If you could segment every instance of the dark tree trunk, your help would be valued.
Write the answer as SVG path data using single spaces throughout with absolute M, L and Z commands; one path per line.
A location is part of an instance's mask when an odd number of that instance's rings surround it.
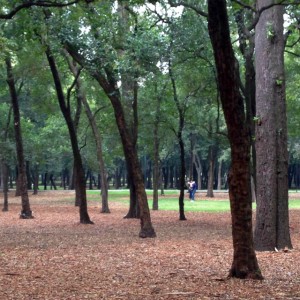
M 4 162 L 6 161 L 2 160 L 2 177 L 3 181 L 2 184 L 3 188 L 3 192 L 4 198 L 3 207 L 2 211 L 4 212 L 8 211 L 8 176 L 9 170 L 8 165 Z
M 244 71 L 245 83 L 244 87 L 240 82 L 241 91 L 242 90 L 244 95 L 246 106 L 246 115 L 247 121 L 249 125 L 250 131 L 249 133 L 251 137 L 251 155 L 252 161 L 251 170 L 251 174 L 253 178 L 253 183 L 254 189 L 252 189 L 252 193 L 255 192 L 256 181 L 256 161 L 255 138 L 255 123 L 254 119 L 256 114 L 256 106 L 255 95 L 256 91 L 255 80 L 254 52 L 255 47 L 254 34 L 250 32 L 247 28 L 246 24 L 245 19 L 249 22 L 253 22 L 253 14 L 248 11 L 249 10 L 243 9 L 245 10 L 240 10 L 236 13 L 235 17 L 238 29 L 239 39 L 239 48 L 242 55 L 243 55 L 245 72 Z M 255 193 L 251 196 L 255 199 Z
M 256 225 L 254 238 L 256 250 L 270 251 L 275 249 L 292 248 L 289 229 L 288 194 L 288 163 L 287 140 L 287 127 L 285 93 L 284 53 L 283 18 L 284 6 L 275 6 L 264 11 L 260 18 L 256 27 L 255 39 L 256 51 L 255 57 L 256 71 L 256 94 L 257 124 L 256 128 L 257 190 L 257 198 Z M 269 0 L 258 0 L 258 8 L 275 3 L 277 1 Z
M 220 160 L 218 166 L 218 177 L 217 190 L 221 190 L 222 188 L 222 160 Z
M 105 67 L 106 77 L 100 72 L 95 71 L 94 69 L 90 70 L 91 74 L 98 82 L 110 100 L 113 107 L 116 121 L 120 135 L 127 164 L 130 168 L 129 176 L 131 176 L 133 182 L 136 190 L 136 195 L 138 199 L 140 211 L 141 230 L 140 231 L 139 236 L 144 238 L 147 237 L 155 237 L 156 235 L 151 220 L 149 206 L 141 169 L 138 158 L 137 150 L 134 141 L 125 121 L 125 116 L 121 100 L 120 92 L 117 88 L 117 82 L 113 70 L 107 66 Z M 78 63 L 85 65 L 84 59 L 69 45 L 67 45 L 68 51 Z
M 27 185 L 27 189 L 30 190 L 32 189 L 32 180 L 30 172 L 30 162 L 28 161 L 26 161 L 26 169 Z
M 47 190 L 48 177 L 48 173 L 46 172 L 45 171 L 43 178 L 44 191 L 45 190 Z
M 159 206 L 158 205 L 158 198 L 159 178 L 159 139 L 158 132 L 160 109 L 161 98 L 157 95 L 156 113 L 153 131 L 153 138 L 154 142 L 153 148 L 154 146 L 153 152 L 154 150 L 153 165 L 153 200 L 152 209 L 154 210 L 158 210 Z M 157 84 L 155 87 L 156 91 L 156 95 L 157 93 Z
M 87 209 L 87 202 L 85 181 L 85 177 L 83 165 L 77 139 L 76 130 L 71 114 L 71 110 L 69 98 L 66 104 L 64 93 L 63 95 L 63 90 L 56 65 L 54 57 L 51 52 L 49 48 L 46 49 L 46 54 L 53 77 L 56 89 L 57 95 L 58 100 L 61 111 L 66 121 L 69 132 L 72 148 L 74 161 L 74 165 L 76 169 L 75 174 L 75 188 L 76 198 L 80 202 L 79 205 L 80 223 L 87 224 L 93 224 L 89 217 Z
M 39 178 L 39 167 L 38 163 L 35 163 L 34 168 L 33 184 L 33 194 L 36 195 L 38 194 Z
M 27 185 L 26 167 L 24 155 L 22 136 L 21 123 L 19 107 L 18 98 L 15 85 L 15 80 L 13 74 L 11 60 L 8 56 L 6 59 L 7 75 L 7 81 L 9 88 L 13 110 L 14 120 L 14 126 L 16 146 L 17 153 L 18 167 L 18 182 L 20 190 L 21 199 L 22 205 L 22 209 L 20 214 L 20 218 L 25 219 L 29 219 L 33 218 L 32 212 L 30 206 Z
M 229 25 L 225 0 L 208 0 L 208 26 L 216 63 L 221 100 L 228 131 L 228 135 L 231 148 L 231 168 L 229 178 L 229 193 L 231 210 L 232 224 L 233 247 L 234 251 L 232 266 L 230 270 L 229 277 L 245 278 L 262 279 L 253 245 L 252 224 L 252 207 L 250 185 L 250 141 L 249 132 L 244 111 L 244 103 L 239 91 L 239 83 L 235 68 L 235 60 L 230 38 Z
M 159 154 L 159 146 L 160 144 L 158 130 L 159 132 L 160 115 L 161 115 L 160 111 L 162 98 L 163 93 L 158 94 L 157 83 L 154 84 L 155 92 L 156 104 L 155 117 L 153 131 L 153 185 L 153 200 L 152 209 L 155 210 L 159 210 L 158 193 L 160 177 L 160 174 L 159 169 L 160 171 Z
M 215 145 L 211 145 L 209 148 L 208 163 L 209 163 L 208 176 L 207 192 L 206 196 L 212 198 L 214 197 L 213 189 L 214 187 L 214 173 L 215 169 L 216 151 L 216 147 Z
M 108 189 L 107 174 L 103 157 L 102 142 L 102 137 L 99 129 L 98 129 L 96 121 L 88 103 L 85 92 L 83 89 L 80 78 L 78 78 L 76 82 L 77 90 L 77 96 L 80 101 L 83 105 L 88 119 L 94 135 L 96 145 L 96 149 L 97 159 L 99 167 L 101 180 L 101 190 L 102 206 L 101 213 L 110 213 L 108 202 Z M 69 66 L 75 78 L 80 70 L 76 65 L 75 61 L 72 62 L 68 59 Z M 90 182 L 90 189 L 92 189 L 91 180 Z M 68 57 L 68 54 L 66 50 L 66 57 Z
M 136 191 L 130 175 L 130 169 L 129 171 L 130 166 L 128 166 L 128 181 L 130 196 L 130 203 L 128 213 L 123 217 L 126 218 L 138 218 L 140 217 L 139 212 L 139 206 L 138 201 L 136 195 Z
M 173 94 L 173 99 L 175 103 L 178 112 L 179 118 L 178 131 L 177 129 L 176 135 L 179 146 L 180 152 L 180 165 L 179 184 L 179 188 L 180 192 L 179 197 L 179 220 L 187 220 L 185 216 L 184 209 L 184 202 L 185 180 L 186 171 L 185 162 L 185 153 L 184 144 L 182 136 L 182 135 L 184 127 L 185 118 L 184 120 L 185 115 L 183 107 L 180 104 L 178 97 L 175 80 L 172 67 L 171 60 L 169 60 L 169 74 L 172 86 Z
M 54 175 L 52 174 L 51 173 L 49 177 L 50 183 L 50 187 L 51 191 L 52 189 L 57 190 L 56 184 L 54 179 Z
M 196 153 L 195 155 L 194 153 L 195 159 L 194 161 L 197 174 L 198 182 L 197 181 L 198 190 L 201 190 L 202 188 L 202 167 L 201 160 L 198 154 Z

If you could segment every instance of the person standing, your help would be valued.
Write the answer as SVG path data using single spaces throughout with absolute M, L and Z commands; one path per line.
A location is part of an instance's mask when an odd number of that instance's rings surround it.
M 187 185 L 188 185 L 189 197 L 189 198 L 192 203 L 195 199 L 195 195 L 197 188 L 196 182 L 194 180 L 190 179 L 190 180 Z

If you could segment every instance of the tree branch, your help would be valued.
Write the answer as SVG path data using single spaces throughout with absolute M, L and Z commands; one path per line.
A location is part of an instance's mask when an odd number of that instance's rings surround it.
M 184 1 L 180 1 L 168 0 L 169 5 L 172 7 L 185 6 L 183 7 L 189 8 L 193 10 L 198 14 L 206 18 L 208 17 L 208 14 L 201 10 L 197 7 L 195 5 L 189 4 Z
M 66 3 L 61 3 L 54 1 L 50 1 L 44 0 L 46 1 L 30 1 L 19 5 L 14 8 L 8 13 L 4 14 L 0 14 L 0 19 L 12 19 L 20 10 L 29 8 L 34 6 L 47 7 L 65 7 L 74 4 L 78 3 L 81 0 L 76 0 Z

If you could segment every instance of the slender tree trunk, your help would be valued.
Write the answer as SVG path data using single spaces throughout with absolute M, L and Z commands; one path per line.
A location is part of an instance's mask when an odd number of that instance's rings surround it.
M 179 188 L 180 192 L 179 197 L 179 220 L 187 220 L 185 216 L 184 207 L 184 201 L 185 179 L 186 172 L 185 159 L 185 150 L 182 135 L 184 127 L 184 110 L 180 104 L 178 97 L 175 80 L 173 72 L 171 60 L 169 58 L 169 74 L 172 86 L 173 94 L 173 99 L 175 103 L 178 112 L 179 118 L 178 131 L 177 129 L 176 135 L 179 146 L 180 152 L 180 165 Z
M 217 190 L 221 190 L 222 188 L 222 160 L 220 159 L 218 167 L 218 181 Z
M 21 123 L 20 113 L 19 109 L 18 98 L 15 85 L 15 81 L 12 68 L 11 60 L 8 56 L 5 61 L 6 61 L 7 73 L 7 81 L 9 88 L 12 103 L 14 119 L 14 125 L 16 145 L 18 165 L 18 180 L 20 191 L 22 205 L 22 209 L 20 214 L 20 218 L 25 219 L 29 219 L 33 218 L 32 212 L 30 206 L 27 185 L 26 167 L 24 155 L 22 136 Z
M 160 183 L 161 195 L 164 195 L 164 178 L 163 169 L 164 168 L 160 167 L 160 174 L 159 179 L 160 177 Z
M 231 211 L 232 225 L 233 247 L 234 252 L 232 266 L 230 270 L 229 277 L 245 278 L 262 279 L 253 245 L 252 222 L 252 214 L 250 182 L 250 144 L 249 129 L 247 126 L 242 96 L 240 95 L 238 78 L 235 68 L 235 60 L 230 38 L 229 25 L 225 0 L 208 0 L 208 26 L 216 63 L 221 100 L 228 131 L 228 135 L 231 148 L 231 168 L 229 178 L 229 192 Z
M 152 209 L 154 210 L 158 210 L 158 198 L 159 178 L 159 143 L 157 129 L 154 128 L 154 156 L 153 175 L 153 202 Z
M 101 201 L 102 206 L 101 213 L 110 213 L 108 202 L 108 189 L 107 174 L 103 157 L 102 142 L 102 137 L 94 116 L 91 110 L 84 91 L 79 77 L 76 82 L 77 88 L 78 97 L 82 103 L 84 107 L 90 125 L 92 129 L 95 140 L 96 145 L 96 149 L 97 159 L 99 167 L 101 179 L 101 193 L 102 203 Z M 76 77 L 79 71 L 77 67 L 75 62 L 68 60 L 69 66 L 74 76 Z M 67 50 L 65 54 L 67 58 L 68 56 Z
M 35 163 L 34 168 L 34 175 L 33 186 L 34 184 L 33 189 L 34 190 L 33 193 L 34 195 L 38 194 L 39 178 L 39 164 L 37 163 Z
M 256 51 L 255 55 L 256 73 L 256 94 L 257 124 L 256 128 L 257 190 L 257 202 L 256 225 L 254 239 L 256 249 L 261 251 L 268 250 L 281 249 L 286 247 L 292 248 L 289 229 L 288 194 L 288 163 L 287 140 L 287 127 L 285 93 L 284 55 L 283 18 L 284 6 L 276 5 L 269 9 L 265 10 L 262 14 L 256 27 L 255 38 Z M 258 9 L 277 2 L 269 0 L 258 0 Z
M 156 106 L 155 118 L 153 132 L 154 147 L 153 168 L 153 204 L 152 209 L 157 211 L 159 207 L 158 202 L 158 197 L 159 179 L 160 181 L 159 174 L 159 167 L 160 169 L 159 162 L 159 137 L 158 130 L 159 132 L 160 114 L 161 116 L 160 110 L 162 98 L 163 93 L 158 94 L 157 83 L 155 83 Z
M 197 174 L 198 182 L 197 181 L 198 190 L 201 190 L 202 188 L 202 167 L 201 160 L 198 154 L 196 153 L 193 155 L 195 156 L 195 160 L 194 162 Z
M 208 161 L 209 161 L 208 179 L 207 192 L 206 196 L 212 198 L 214 197 L 213 189 L 214 185 L 214 172 L 215 166 L 216 152 L 215 145 L 211 145 L 209 148 L 209 157 Z
M 125 116 L 121 100 L 121 96 L 119 91 L 117 88 L 117 82 L 112 69 L 111 70 L 108 65 L 105 69 L 106 73 L 106 77 L 100 72 L 96 72 L 94 69 L 90 70 L 91 74 L 98 82 L 110 100 L 113 107 L 116 121 L 120 135 L 123 147 L 125 158 L 130 170 L 129 176 L 131 177 L 135 187 L 139 205 L 140 211 L 141 230 L 140 231 L 139 236 L 143 238 L 156 236 L 154 229 L 152 225 L 148 201 L 142 174 L 140 163 L 139 163 L 136 145 L 128 128 L 125 120 Z M 76 61 L 82 65 L 86 65 L 84 58 L 77 53 L 70 44 L 66 45 L 68 51 Z
M 80 223 L 87 224 L 93 224 L 89 217 L 87 209 L 87 203 L 86 190 L 84 169 L 80 152 L 77 139 L 76 130 L 72 119 L 69 98 L 66 104 L 64 93 L 63 95 L 63 90 L 56 65 L 54 57 L 51 52 L 49 48 L 46 49 L 46 54 L 53 77 L 56 89 L 59 105 L 68 127 L 72 148 L 74 160 L 74 173 L 76 174 L 75 179 L 75 188 L 76 198 L 80 202 L 79 205 Z
M 47 190 L 48 174 L 47 171 L 46 173 L 45 171 L 43 180 L 44 190 Z
M 3 211 L 4 212 L 8 211 L 8 176 L 9 170 L 8 166 L 2 158 L 2 176 L 3 181 L 2 183 L 4 199 L 2 212 Z

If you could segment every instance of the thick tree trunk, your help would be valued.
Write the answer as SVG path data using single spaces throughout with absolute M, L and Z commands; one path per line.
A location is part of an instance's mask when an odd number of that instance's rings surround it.
M 252 226 L 252 213 L 250 185 L 250 144 L 249 129 L 246 125 L 243 100 L 240 94 L 238 78 L 235 69 L 235 60 L 230 38 L 229 25 L 225 0 L 208 0 L 208 26 L 216 63 L 221 100 L 228 131 L 228 135 L 231 148 L 231 168 L 229 178 L 229 193 L 231 210 L 232 224 L 233 247 L 234 253 L 232 265 L 229 275 L 232 277 L 245 278 L 262 279 L 253 245 Z
M 76 130 L 72 119 L 70 105 L 66 103 L 64 95 L 63 90 L 54 58 L 49 48 L 46 50 L 46 54 L 53 77 L 56 89 L 59 105 L 66 122 L 69 132 L 73 154 L 74 160 L 74 173 L 76 174 L 75 179 L 75 188 L 76 198 L 79 202 L 80 223 L 87 224 L 93 224 L 89 217 L 87 209 L 87 203 L 86 190 L 84 169 L 80 152 L 77 139 Z
M 281 6 L 275 6 L 263 12 L 256 27 L 255 39 L 256 51 L 255 55 L 256 73 L 256 96 L 257 124 L 256 128 L 257 192 L 257 202 L 256 225 L 254 238 L 256 250 L 272 250 L 292 247 L 289 229 L 288 194 L 288 163 L 287 140 L 287 128 L 285 94 L 284 54 L 283 20 L 283 14 L 284 8 Z M 275 3 L 273 0 L 258 0 L 258 8 Z
M 15 82 L 12 69 L 11 59 L 6 57 L 7 77 L 7 82 L 9 87 L 13 109 L 14 121 L 14 125 L 16 145 L 18 165 L 18 182 L 20 190 L 21 199 L 22 205 L 22 209 L 20 214 L 20 218 L 25 219 L 29 219 L 33 218 L 32 212 L 30 206 L 27 186 L 26 165 L 24 155 L 22 136 L 21 123 L 20 113 L 19 109 L 18 98 L 15 85 Z
M 132 178 L 130 169 L 130 165 L 129 164 L 127 168 L 128 172 L 128 178 L 127 180 L 129 188 L 129 193 L 130 197 L 129 198 L 130 202 L 129 209 L 127 213 L 124 217 L 129 219 L 132 218 L 140 218 L 139 206 L 137 198 L 136 193 L 135 187 L 132 181 Z

